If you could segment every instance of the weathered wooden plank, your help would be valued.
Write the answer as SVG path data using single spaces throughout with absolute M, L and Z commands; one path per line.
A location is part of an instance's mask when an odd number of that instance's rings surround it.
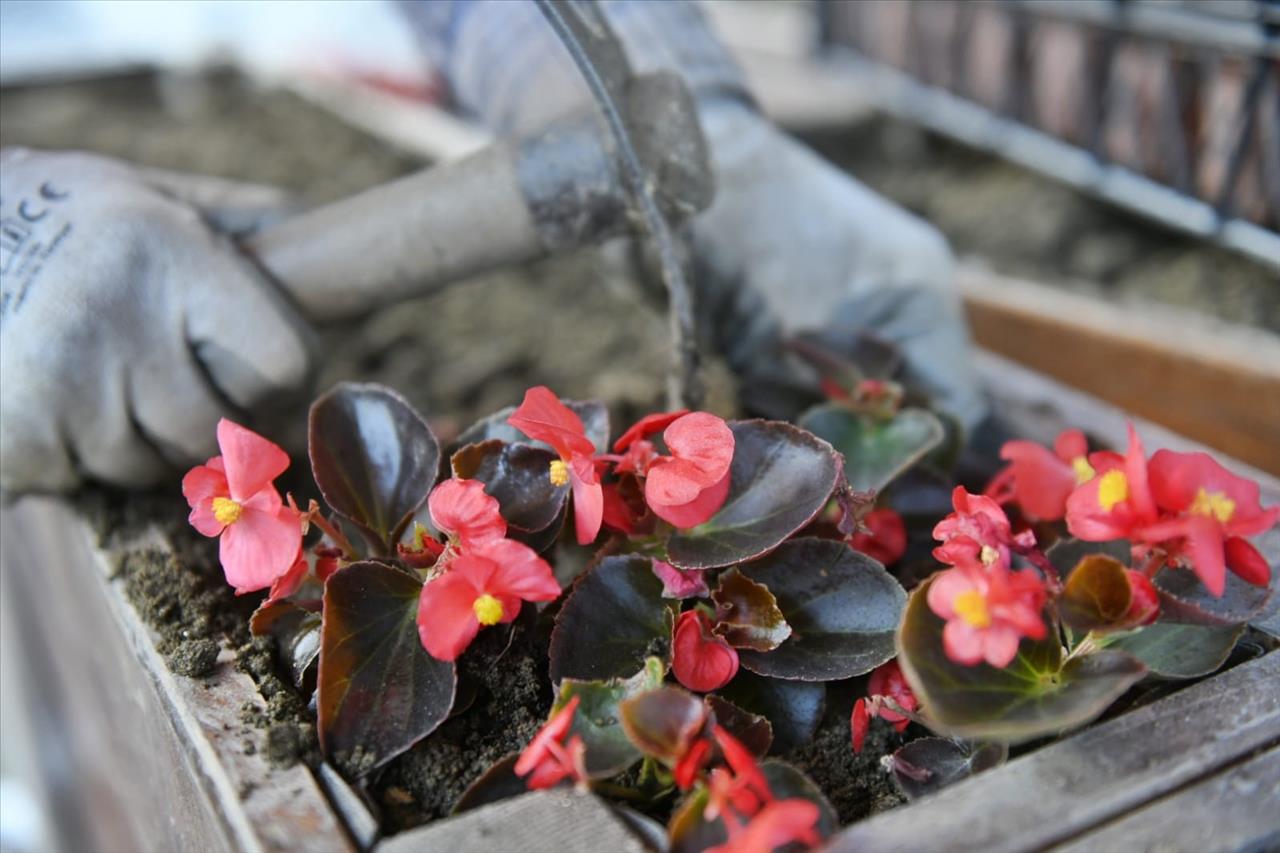
M 1280 654 L 1272 653 L 1154 703 L 1077 734 L 915 803 L 850 827 L 834 839 L 831 850 L 852 853 L 920 853 L 969 850 L 1023 853 L 1075 838 L 1109 820 L 1140 807 L 1280 739 Z
M 1280 476 L 1280 337 L 1259 329 L 1233 326 L 1159 306 L 1125 308 L 1083 295 L 962 265 L 957 277 L 975 339 L 982 346 L 1174 430 Z
M 1101 850 L 1150 851 L 1164 853 L 1205 853 L 1273 849 L 1280 845 L 1280 747 L 1273 748 L 1212 778 L 1164 798 L 1065 845 L 1053 848 L 1064 853 L 1090 853 Z
M 376 847 L 374 853 L 418 853 L 424 851 L 500 850 L 506 853 L 540 853 L 551 850 L 561 853 L 644 853 L 647 849 L 601 799 L 564 788 L 534 792 L 496 803 L 386 839 Z

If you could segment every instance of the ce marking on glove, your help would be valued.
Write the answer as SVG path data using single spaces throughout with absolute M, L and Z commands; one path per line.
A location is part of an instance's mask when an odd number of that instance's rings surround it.
M 51 181 L 41 182 L 36 197 L 25 197 L 18 200 L 14 215 L 0 215 L 0 322 L 19 310 L 28 292 L 46 261 L 50 258 L 72 229 L 71 223 L 65 223 L 47 240 L 42 239 L 40 224 L 52 213 L 56 205 L 69 197 L 71 192 L 58 189 Z M 4 199 L 0 199 L 0 212 L 5 208 Z

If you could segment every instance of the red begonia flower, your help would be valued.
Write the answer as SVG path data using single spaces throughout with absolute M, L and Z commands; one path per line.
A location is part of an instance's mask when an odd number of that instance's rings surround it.
M 711 774 L 709 788 L 709 798 L 705 815 L 709 820 L 722 815 L 733 833 L 732 812 L 739 817 L 749 817 L 755 814 L 760 808 L 775 799 L 764 775 L 751 752 L 725 729 L 716 724 L 713 728 L 713 736 L 729 767 L 729 771 L 719 769 Z
M 584 784 L 587 778 L 584 764 L 585 746 L 580 736 L 575 735 L 564 743 L 564 738 L 572 726 L 574 716 L 581 698 L 575 694 L 539 731 L 521 754 L 514 767 L 514 774 L 523 777 L 528 776 L 526 783 L 529 789 L 541 789 L 551 787 L 566 778 L 572 778 L 580 784 Z
M 647 415 L 625 431 L 613 445 L 614 453 L 624 454 L 637 442 L 664 430 L 675 421 L 689 413 L 687 409 L 677 411 Z
M 1116 539 L 1142 540 L 1142 529 L 1156 521 L 1157 510 L 1148 479 L 1148 469 L 1142 442 L 1131 423 L 1128 428 L 1129 446 L 1123 458 L 1113 454 L 1092 454 L 1090 460 L 1097 473 L 1095 477 L 1073 490 L 1066 503 L 1066 521 L 1071 534 L 1086 541 L 1108 541 Z
M 249 430 L 224 418 L 217 424 L 217 438 L 221 454 L 190 470 L 183 479 L 183 492 L 191 507 L 189 523 L 207 537 L 220 536 L 220 559 L 227 581 L 241 594 L 267 588 L 295 566 L 302 540 L 301 518 L 297 510 L 283 504 L 272 481 L 288 468 L 288 455 L 277 445 Z
M 859 698 L 855 703 L 851 718 L 851 729 L 854 752 L 861 751 L 870 720 L 878 717 L 892 724 L 898 732 L 903 732 L 910 722 L 909 718 L 891 709 L 885 701 L 886 696 L 905 711 L 914 712 L 918 707 L 918 702 L 895 658 L 874 670 L 869 680 L 866 699 Z
M 266 603 L 270 603 L 287 598 L 298 590 L 308 575 L 310 566 L 303 552 L 300 548 L 296 561 L 286 573 L 275 580 L 271 586 Z
M 695 412 L 678 417 L 666 429 L 662 437 L 672 456 L 659 457 L 650 462 L 645 482 L 645 501 L 656 515 L 681 529 L 694 527 L 710 519 L 723 505 L 730 486 L 730 470 L 735 444 L 733 433 L 723 419 L 704 412 Z
M 551 445 L 561 459 L 551 462 L 549 477 L 555 486 L 571 485 L 573 494 L 577 540 L 582 545 L 591 544 L 599 534 L 603 515 L 603 496 L 600 480 L 594 464 L 595 447 L 587 437 L 581 419 L 543 385 L 528 389 L 521 404 L 508 420 L 509 424 L 531 438 Z
M 705 853 L 770 853 L 796 843 L 812 846 L 819 844 L 821 840 L 816 828 L 820 815 L 819 807 L 811 801 L 799 798 L 792 798 L 769 803 L 750 819 L 746 827 L 733 834 L 726 843 L 707 848 Z
M 898 513 L 888 508 L 880 508 L 870 511 L 862 521 L 869 531 L 854 534 L 848 541 L 854 549 L 871 557 L 886 566 L 891 565 L 902 557 L 907 548 L 907 534 L 904 522 Z
M 1014 542 L 1010 521 L 1003 509 L 992 498 L 969 493 L 960 485 L 953 492 L 953 511 L 935 526 L 932 535 L 943 544 L 934 549 L 933 554 L 940 561 L 954 566 L 969 561 L 974 554 L 981 554 L 983 564 L 990 565 L 995 562 L 1008 565 L 1010 557 L 1010 547 Z
M 712 633 L 710 620 L 698 610 L 690 610 L 680 614 L 673 629 L 672 656 L 672 672 L 680 683 L 688 689 L 699 692 L 709 692 L 724 686 L 737 674 L 739 663 L 738 652 L 722 638 Z
M 1021 638 L 1044 639 L 1046 628 L 1041 614 L 1047 595 L 1043 580 L 1031 571 L 1011 571 L 1003 564 L 994 564 L 990 566 L 963 566 L 946 570 L 935 577 L 928 591 L 927 602 L 932 611 L 946 622 L 943 632 L 944 651 L 949 659 L 962 665 L 975 665 L 983 661 L 996 668 L 1005 668 L 1016 656 Z
M 710 591 L 705 578 L 706 570 L 698 569 L 682 570 L 660 560 L 653 560 L 653 572 L 664 584 L 662 598 L 681 600 L 696 597 L 710 597 Z
M 448 479 L 436 486 L 428 497 L 428 508 L 432 521 L 441 532 L 456 538 L 464 549 L 486 542 L 506 538 L 507 523 L 500 513 L 500 506 L 497 499 L 485 493 L 485 485 L 481 481 L 469 479 Z
M 417 618 L 420 639 L 428 652 L 439 660 L 454 661 L 469 645 L 482 627 L 511 622 L 518 615 L 522 601 L 549 601 L 555 599 L 561 591 L 549 565 L 527 546 L 514 540 L 499 539 L 482 542 L 459 554 L 451 560 L 445 573 L 427 582 L 421 592 Z
M 686 791 L 692 788 L 698 776 L 705 767 L 711 756 L 711 744 L 706 738 L 700 737 L 692 740 L 685 752 L 677 761 L 672 771 L 674 781 L 681 791 Z
M 1169 554 L 1183 557 L 1211 593 L 1220 596 L 1225 588 L 1225 573 L 1228 567 L 1250 583 L 1265 585 L 1270 581 L 1270 570 L 1265 561 L 1243 537 L 1259 534 L 1271 528 L 1280 517 L 1280 507 L 1261 508 L 1258 484 L 1233 474 L 1204 452 L 1184 453 L 1162 450 L 1153 455 L 1148 465 L 1150 488 L 1156 505 L 1165 515 L 1157 522 L 1144 526 L 1137 538 L 1149 543 L 1163 543 Z
M 1125 569 L 1130 584 L 1131 594 L 1131 604 L 1124 620 L 1126 627 L 1135 627 L 1149 625 L 1159 617 L 1159 599 L 1157 591 L 1149 578 L 1141 572 L 1130 569 Z
M 1017 503 L 1025 517 L 1033 521 L 1054 521 L 1064 517 L 1066 510 L 1066 501 L 1075 488 L 1093 478 L 1095 472 L 1089 461 L 1087 442 L 1083 432 L 1069 428 L 1058 435 L 1052 451 L 1034 442 L 1022 440 L 1008 441 L 1001 447 L 1000 457 L 1012 463 L 997 474 L 984 493 L 1002 504 L 1011 500 Z

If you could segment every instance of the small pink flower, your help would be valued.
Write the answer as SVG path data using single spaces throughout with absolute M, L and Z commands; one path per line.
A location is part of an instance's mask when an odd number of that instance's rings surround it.
M 909 718 L 891 709 L 884 699 L 891 699 L 896 705 L 909 712 L 917 711 L 918 701 L 895 659 L 878 667 L 869 678 L 866 699 L 859 698 L 855 703 L 851 717 L 851 730 L 854 752 L 861 751 L 871 719 L 878 717 L 892 724 L 898 732 L 904 731 L 910 722 Z
M 685 529 L 695 527 L 711 518 L 725 502 L 730 485 L 730 470 L 735 444 L 734 435 L 723 419 L 704 412 L 696 412 L 680 416 L 666 428 L 663 438 L 672 455 L 658 457 L 649 463 L 645 483 L 645 501 L 656 515 L 678 528 Z
M 575 735 L 565 743 L 564 739 L 572 725 L 575 713 L 580 703 L 580 697 L 575 695 L 541 728 L 521 754 L 514 767 L 514 774 L 523 777 L 528 776 L 526 783 L 529 789 L 542 789 L 552 787 L 565 778 L 572 778 L 580 785 L 585 785 L 587 778 L 585 767 L 585 746 L 580 735 Z
M 522 601 L 553 601 L 561 591 L 549 565 L 527 546 L 514 540 L 498 539 L 485 541 L 462 552 L 450 561 L 447 571 L 424 584 L 420 597 L 417 619 L 420 639 L 425 649 L 438 660 L 454 661 L 470 644 L 482 627 L 511 622 L 518 615 Z
M 672 660 L 672 672 L 681 685 L 696 692 L 710 692 L 728 684 L 737 673 L 739 665 L 739 653 L 722 638 L 712 633 L 710 620 L 698 610 L 689 610 L 680 614 L 674 628 L 671 654 Z
M 1131 424 L 1128 428 L 1129 446 L 1123 458 L 1113 453 L 1092 455 L 1090 461 L 1097 475 L 1074 489 L 1066 502 L 1066 518 L 1069 532 L 1081 540 L 1096 542 L 1120 539 L 1141 540 L 1143 529 L 1156 521 L 1157 510 L 1148 480 L 1148 471 L 1142 442 Z
M 664 583 L 662 597 L 680 600 L 696 597 L 710 597 L 710 592 L 705 578 L 706 570 L 699 569 L 682 570 L 660 560 L 653 560 L 653 569 L 654 575 Z
M 1052 451 L 1034 442 L 1023 440 L 1008 441 L 1001 447 L 1000 456 L 1011 464 L 998 473 L 986 490 L 986 495 L 1002 503 L 1014 500 L 1029 520 L 1053 521 L 1065 517 L 1067 498 L 1077 486 L 1089 481 L 1096 473 L 1089 461 L 1087 442 L 1083 433 L 1075 428 L 1059 433 Z
M 507 523 L 500 513 L 500 506 L 497 499 L 485 493 L 485 486 L 481 481 L 466 479 L 448 479 L 436 486 L 428 497 L 428 508 L 432 521 L 440 532 L 456 538 L 463 549 L 468 548 L 491 541 L 506 538 Z
M 943 632 L 944 651 L 949 659 L 962 665 L 975 665 L 983 661 L 996 668 L 1007 667 L 1016 656 L 1022 638 L 1043 639 L 1047 632 L 1042 613 L 1047 594 L 1044 582 L 1032 571 L 1010 571 L 1004 565 L 978 566 L 954 567 L 935 576 L 927 595 L 927 602 L 932 611 L 946 622 Z
M 995 562 L 1008 565 L 1010 558 L 1010 548 L 1015 542 L 1009 520 L 1002 507 L 989 497 L 969 493 L 961 486 L 957 486 L 953 492 L 954 511 L 937 524 L 933 531 L 933 537 L 943 543 L 932 551 L 936 559 L 950 565 L 958 565 L 970 561 L 975 554 L 981 554 L 983 564 L 990 565 Z
M 267 588 L 294 569 L 301 549 L 302 523 L 299 512 L 283 503 L 272 481 L 287 469 L 290 459 L 279 446 L 243 427 L 224 418 L 217 424 L 217 438 L 221 454 L 190 470 L 183 479 L 183 493 L 192 509 L 188 520 L 203 536 L 220 537 L 220 561 L 229 584 L 240 594 Z
M 561 458 L 551 463 L 549 476 L 554 486 L 570 485 L 573 493 L 576 532 L 578 544 L 592 544 L 600 531 L 603 515 L 603 492 L 594 459 L 595 447 L 585 434 L 585 428 L 579 416 L 562 403 L 551 390 L 542 385 L 528 389 L 521 404 L 508 420 L 509 424 L 531 438 L 550 444 Z

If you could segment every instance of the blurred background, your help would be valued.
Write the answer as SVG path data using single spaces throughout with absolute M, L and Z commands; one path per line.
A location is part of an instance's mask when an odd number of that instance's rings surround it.
M 720 2 L 702 5 L 746 71 L 765 111 L 839 166 L 942 229 L 961 260 L 959 280 L 978 343 L 1272 473 L 1280 474 L 1280 361 L 1280 5 L 1272 0 L 870 0 L 859 2 Z M 444 93 L 393 4 L 376 0 L 135 0 L 1 0 L 0 5 L 0 145 L 89 149 L 145 164 L 274 184 L 290 191 L 300 207 L 330 201 L 485 144 L 479 128 L 447 112 Z M 591 252 L 506 275 L 370 316 L 357 333 L 327 338 L 334 352 L 320 383 L 371 375 L 405 391 L 414 403 L 458 421 L 507 405 L 534 375 L 574 396 L 600 396 L 640 408 L 659 394 L 665 356 L 662 319 Z M 74 786 L 74 764 L 58 745 L 56 719 L 32 719 L 19 686 L 38 664 L 19 650 L 5 609 L 0 743 L 0 849 L 39 851 L 54 845 L 57 787 Z M 633 311 L 633 324 L 590 332 L 572 355 L 548 349 L 545 340 Z M 1078 347 L 1042 347 L 1043 335 L 1065 330 Z M 552 319 L 543 310 L 549 294 L 567 307 Z M 1100 371 L 1089 351 L 1106 353 L 1115 371 Z M 605 282 L 595 289 L 578 287 L 585 277 Z

